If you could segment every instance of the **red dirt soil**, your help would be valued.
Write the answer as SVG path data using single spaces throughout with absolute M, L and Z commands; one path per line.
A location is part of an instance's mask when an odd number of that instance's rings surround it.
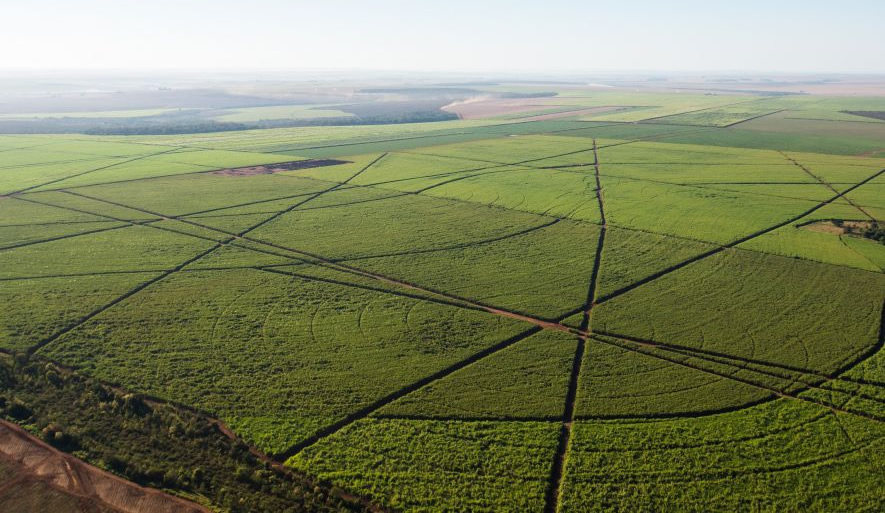
M 65 511 L 123 513 L 209 513 L 208 509 L 196 504 L 154 489 L 145 488 L 90 465 L 56 449 L 36 438 L 15 424 L 0 420 L 0 509 L 7 511 L 38 511 L 49 513 Z

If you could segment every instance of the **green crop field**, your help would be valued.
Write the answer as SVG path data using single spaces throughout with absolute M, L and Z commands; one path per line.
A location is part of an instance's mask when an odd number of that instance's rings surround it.
M 219 511 L 278 511 L 280 484 L 262 485 L 275 472 L 309 491 L 310 499 L 359 510 L 423 512 L 738 511 L 881 511 L 885 492 L 885 243 L 885 142 L 882 122 L 847 112 L 884 110 L 877 98 L 643 92 L 555 86 L 557 98 L 532 98 L 537 111 L 493 112 L 481 119 L 357 126 L 315 126 L 150 135 L 0 135 L 0 351 L 16 372 L 0 375 L 0 414 L 25 426 L 56 444 L 118 474 L 195 499 Z M 213 471 L 186 458 L 159 470 L 125 458 L 94 457 L 93 431 L 69 420 L 42 424 L 36 392 L 50 386 L 66 398 L 74 385 L 98 391 L 82 400 L 84 423 L 130 407 L 118 424 L 148 437 L 145 422 L 171 439 L 203 436 L 217 425 L 233 439 L 217 458 L 230 454 L 235 483 L 275 499 L 246 505 L 234 489 L 208 490 L 205 475 Z M 329 104 L 222 108 L 224 121 L 350 116 Z M 546 93 L 548 87 L 477 85 L 478 95 Z M 159 417 L 208 419 L 207 428 Z M 531 113 L 557 117 L 525 120 Z

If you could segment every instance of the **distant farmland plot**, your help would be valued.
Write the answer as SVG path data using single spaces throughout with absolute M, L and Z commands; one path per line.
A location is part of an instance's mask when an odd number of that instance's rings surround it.
M 329 106 L 323 105 L 282 105 L 267 107 L 251 107 L 239 109 L 217 116 L 216 119 L 227 122 L 242 122 L 285 119 L 308 119 L 350 117 L 354 114 L 335 109 L 333 105 Z
M 418 124 L 294 128 L 137 137 L 0 136 L 0 348 L 12 365 L 29 360 L 43 370 L 26 381 L 61 390 L 85 376 L 115 387 L 113 397 L 94 391 L 102 409 L 83 413 L 84 423 L 112 410 L 134 421 L 148 409 L 173 421 L 163 432 L 202 441 L 208 432 L 174 415 L 182 407 L 239 440 L 219 453 L 259 459 L 234 479 L 261 494 L 264 473 L 286 469 L 288 479 L 336 502 L 341 496 L 374 511 L 878 511 L 885 493 L 883 479 L 885 246 L 877 239 L 885 213 L 885 159 L 875 157 L 881 121 L 858 122 L 843 110 L 879 110 L 872 99 L 761 98 L 750 94 L 671 94 L 563 88 L 558 97 L 495 100 L 482 115 L 520 116 L 575 108 L 586 119 L 451 121 Z M 92 462 L 191 497 L 206 469 L 173 461 L 168 472 L 137 466 L 123 450 L 118 460 Z M 332 105 L 237 108 L 230 121 L 337 114 Z M 25 424 L 42 402 L 22 400 L 11 380 L 0 396 L 0 415 Z M 91 433 L 58 425 L 41 435 L 60 444 Z M 219 492 L 200 499 L 218 509 L 234 500 Z M 841 134 L 834 123 L 856 127 Z

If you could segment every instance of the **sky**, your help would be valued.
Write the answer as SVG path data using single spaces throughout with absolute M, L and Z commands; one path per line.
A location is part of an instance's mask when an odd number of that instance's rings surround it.
M 880 35 L 885 5 L 882 0 L 742 0 L 738 1 L 562 0 L 456 0 L 434 1 L 379 0 L 0 0 L 4 19 L 0 31 L 0 69 L 153 70 L 312 69 L 495 72 L 718 71 L 885 73 L 885 42 Z

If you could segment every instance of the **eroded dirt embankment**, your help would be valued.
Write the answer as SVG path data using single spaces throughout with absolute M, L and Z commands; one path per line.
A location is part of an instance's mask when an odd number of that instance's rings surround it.
M 209 509 L 154 489 L 145 488 L 109 473 L 62 452 L 36 438 L 15 424 L 0 419 L 0 511 L 39 511 L 47 513 L 64 510 L 85 512 L 101 511 L 125 513 L 208 513 Z

